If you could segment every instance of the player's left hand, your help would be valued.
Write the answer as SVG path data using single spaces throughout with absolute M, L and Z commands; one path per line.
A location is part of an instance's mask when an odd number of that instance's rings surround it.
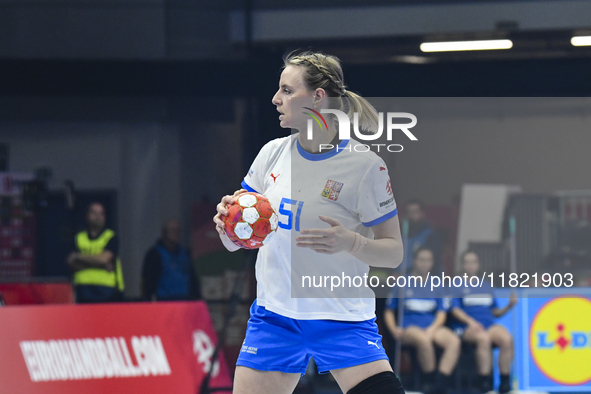
M 511 308 L 515 306 L 517 304 L 518 300 L 516 295 L 515 292 L 512 292 L 510 296 L 509 303 L 509 307 Z
M 324 229 L 304 229 L 300 231 L 300 236 L 296 237 L 296 246 L 309 248 L 319 253 L 328 254 L 334 254 L 342 251 L 349 252 L 352 248 L 355 241 L 355 234 L 351 231 L 347 229 L 336 219 L 331 218 L 327 216 L 319 215 L 320 220 L 329 224 L 331 227 Z
M 424 329 L 426 337 L 431 341 L 433 339 L 435 332 L 436 331 L 438 327 L 428 326 L 430 327 L 428 327 Z
M 227 195 L 223 197 L 220 202 L 216 207 L 217 212 L 213 219 L 213 220 L 216 225 L 216 231 L 221 235 L 225 234 L 224 226 L 225 226 L 223 221 L 222 216 L 228 216 L 228 208 L 227 210 L 228 205 L 234 203 L 239 195 L 240 195 L 248 191 L 244 189 L 239 189 L 232 194 L 234 195 Z

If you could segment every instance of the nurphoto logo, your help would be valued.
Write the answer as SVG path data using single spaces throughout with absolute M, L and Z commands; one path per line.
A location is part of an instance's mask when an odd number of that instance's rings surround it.
M 334 109 L 320 109 L 320 112 L 308 107 L 303 108 L 312 112 L 302 112 L 312 118 L 307 121 L 307 138 L 312 141 L 313 135 L 313 125 L 314 121 L 320 126 L 321 130 L 328 129 L 327 123 L 322 114 L 331 114 L 335 115 L 338 121 L 339 128 L 338 132 L 340 140 L 349 140 L 351 137 L 351 126 L 349 116 L 342 111 Z M 395 129 L 403 132 L 409 140 L 414 141 L 418 140 L 414 134 L 409 130 L 417 125 L 417 119 L 415 115 L 405 112 L 387 112 L 385 116 L 386 120 L 386 135 L 387 141 L 392 141 Z M 360 132 L 359 127 L 359 117 L 356 111 L 353 118 L 353 131 L 356 138 L 362 141 L 374 141 L 381 137 L 384 131 L 384 113 L 378 112 L 378 128 L 377 132 L 370 134 Z M 354 150 L 358 152 L 363 152 L 371 150 L 371 147 L 375 147 L 378 152 L 383 148 L 390 152 L 402 152 L 403 146 L 399 144 L 385 144 L 373 143 L 371 144 L 363 144 L 355 146 Z M 331 144 L 320 144 L 320 151 L 332 150 L 336 147 Z M 394 123 L 394 119 L 409 119 L 410 123 Z M 336 146 L 337 150 L 351 149 L 352 147 L 344 148 Z

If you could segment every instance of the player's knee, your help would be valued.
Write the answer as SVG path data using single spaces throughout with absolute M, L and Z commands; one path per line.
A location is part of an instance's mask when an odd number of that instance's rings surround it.
M 450 335 L 445 341 L 444 347 L 450 350 L 457 351 L 459 351 L 461 346 L 461 341 L 459 337 L 454 334 L 455 335 Z
M 513 348 L 513 339 L 511 335 L 510 334 L 506 334 L 501 337 L 499 343 L 499 347 L 503 349 L 509 349 Z
M 348 391 L 347 394 L 404 394 L 405 392 L 401 383 L 397 376 L 392 371 L 385 371 L 372 376 L 364 380 Z
M 449 344 L 448 346 L 454 351 L 459 352 L 461 347 L 462 347 L 462 340 L 455 335 L 449 337 Z
M 428 337 L 425 335 L 417 335 L 414 341 L 417 348 L 429 348 L 433 346 L 432 340 Z
M 491 346 L 491 340 L 490 336 L 486 333 L 483 332 L 476 337 L 476 342 L 477 346 L 484 348 L 490 348 Z

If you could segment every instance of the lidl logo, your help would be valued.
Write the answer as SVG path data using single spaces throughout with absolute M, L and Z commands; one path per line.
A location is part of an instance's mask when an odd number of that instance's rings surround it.
M 591 299 L 578 297 L 576 298 L 556 298 L 549 301 L 540 308 L 533 320 L 530 329 L 529 340 L 531 355 L 536 365 L 543 374 L 551 380 L 557 383 L 567 385 L 581 385 L 591 382 Z

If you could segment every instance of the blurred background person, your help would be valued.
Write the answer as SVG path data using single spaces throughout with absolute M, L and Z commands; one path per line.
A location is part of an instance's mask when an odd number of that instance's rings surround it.
M 190 251 L 180 244 L 182 233 L 179 222 L 175 220 L 169 220 L 163 225 L 161 237 L 147 253 L 144 259 L 142 274 L 142 286 L 143 298 L 147 300 L 196 300 L 201 298 L 199 282 L 192 264 Z
M 411 269 L 412 263 L 412 258 L 420 248 L 424 247 L 432 250 L 434 261 L 434 272 L 437 273 L 441 272 L 442 241 L 441 236 L 430 224 L 426 219 L 425 210 L 425 205 L 423 201 L 417 198 L 413 198 L 406 203 L 405 210 L 405 218 L 408 223 L 408 232 L 406 235 L 406 242 L 404 246 L 405 254 L 405 258 L 404 263 L 406 264 L 407 270 Z
M 434 264 L 433 252 L 424 246 L 417 251 L 413 260 L 412 270 L 406 281 L 403 300 L 399 299 L 399 288 L 393 288 L 391 294 L 386 303 L 386 309 L 384 313 L 384 320 L 388 329 L 396 340 L 401 340 L 403 345 L 411 346 L 415 348 L 422 373 L 424 378 L 422 392 L 427 393 L 445 393 L 451 385 L 451 377 L 459 357 L 461 343 L 457 336 L 448 328 L 444 326 L 447 316 L 444 300 L 431 290 L 429 286 L 423 287 L 419 281 L 416 285 L 408 279 L 411 276 L 420 276 L 425 281 Z M 397 323 L 397 311 L 400 300 L 403 304 L 403 311 L 402 324 Z M 437 367 L 435 345 L 444 351 Z
M 104 207 L 101 203 L 93 202 L 87 208 L 86 215 L 87 229 L 78 233 L 75 237 L 76 250 L 70 253 L 67 259 L 67 263 L 74 273 L 73 279 L 76 303 L 114 302 L 122 301 L 124 286 L 121 264 L 119 257 L 119 244 L 118 239 L 114 231 L 105 227 L 106 216 Z
M 480 287 L 466 287 L 457 290 L 462 292 L 461 296 L 452 300 L 451 311 L 452 318 L 450 324 L 452 328 L 463 340 L 476 346 L 476 357 L 480 383 L 480 392 L 487 392 L 493 390 L 492 369 L 492 346 L 496 346 L 500 349 L 499 358 L 500 382 L 499 393 L 506 393 L 511 390 L 510 379 L 510 371 L 514 353 L 513 338 L 506 328 L 495 323 L 496 318 L 503 316 L 515 306 L 517 302 L 516 294 L 512 293 L 508 304 L 504 308 L 499 308 L 490 283 L 486 281 Z M 473 250 L 462 253 L 461 259 L 463 270 L 469 277 L 480 275 L 480 264 L 478 255 Z

